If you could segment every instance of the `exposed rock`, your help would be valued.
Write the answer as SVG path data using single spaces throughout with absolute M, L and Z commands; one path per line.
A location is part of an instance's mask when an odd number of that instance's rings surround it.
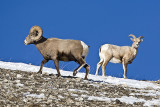
M 146 99 L 144 100 L 160 99 L 160 96 L 154 95 L 150 96 L 146 96 L 144 90 L 144 92 L 139 89 L 131 88 L 125 85 L 118 85 L 108 84 L 106 83 L 87 80 L 83 80 L 82 78 L 68 77 L 61 77 L 57 78 L 57 76 L 52 74 L 53 75 L 45 74 L 47 73 L 42 74 L 38 74 L 31 72 L 26 72 L 15 70 L 15 71 L 3 69 L 0 69 L 0 105 L 10 107 L 19 105 L 21 107 L 42 107 L 40 106 L 45 107 L 45 106 L 52 107 L 63 107 L 67 106 L 82 107 L 94 107 L 98 106 L 103 107 L 109 106 L 134 107 L 134 106 L 139 107 L 143 107 L 145 103 L 141 102 L 136 102 L 132 104 L 128 104 L 124 102 L 122 102 L 119 98 L 123 97 L 124 96 L 131 96 L 137 98 Z M 149 90 L 154 89 L 149 87 L 145 90 Z M 157 83 L 159 84 L 159 80 Z M 107 99 L 112 99 L 110 100 Z

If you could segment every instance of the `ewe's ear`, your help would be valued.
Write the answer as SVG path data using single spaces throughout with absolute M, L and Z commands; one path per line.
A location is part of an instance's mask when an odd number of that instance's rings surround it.
M 133 41 L 134 43 L 134 39 L 133 38 L 129 38 Z

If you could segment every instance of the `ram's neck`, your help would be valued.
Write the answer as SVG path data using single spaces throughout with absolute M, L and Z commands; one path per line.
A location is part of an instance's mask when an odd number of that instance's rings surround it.
M 47 38 L 42 37 L 39 41 L 35 43 L 36 48 L 42 53 L 42 50 L 44 50 L 46 45 L 46 42 Z

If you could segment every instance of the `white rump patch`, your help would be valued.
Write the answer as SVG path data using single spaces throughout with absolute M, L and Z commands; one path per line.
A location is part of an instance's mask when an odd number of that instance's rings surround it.
M 109 46 L 109 44 L 106 44 L 102 46 L 101 49 L 104 50 L 108 50 Z
M 82 56 L 86 57 L 88 54 L 88 47 L 82 40 L 81 42 L 83 49 L 83 51 Z

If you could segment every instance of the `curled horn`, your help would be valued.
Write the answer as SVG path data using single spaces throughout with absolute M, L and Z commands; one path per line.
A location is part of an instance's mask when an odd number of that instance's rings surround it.
M 139 39 L 144 38 L 143 36 L 140 36 Z
M 30 33 L 34 32 L 35 31 L 39 32 L 38 33 L 38 35 L 34 38 L 36 41 L 40 40 L 40 39 L 42 36 L 43 32 L 41 28 L 41 27 L 34 25 L 36 26 L 34 26 L 30 29 Z
M 136 39 L 136 36 L 132 34 L 128 35 L 132 37 L 135 39 Z

